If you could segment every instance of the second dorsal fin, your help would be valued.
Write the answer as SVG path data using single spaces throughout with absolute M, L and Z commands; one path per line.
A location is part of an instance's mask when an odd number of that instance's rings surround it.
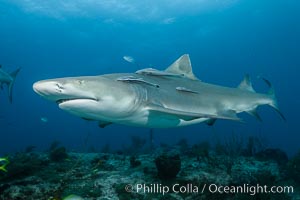
M 255 92 L 255 90 L 253 89 L 249 74 L 246 74 L 244 78 L 240 84 L 239 84 L 238 88 L 243 90 L 252 91 L 250 92 Z

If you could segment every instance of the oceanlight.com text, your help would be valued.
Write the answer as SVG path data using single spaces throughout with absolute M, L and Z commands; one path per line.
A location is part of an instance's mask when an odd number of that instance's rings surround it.
M 240 186 L 227 186 L 212 184 L 211 183 L 208 187 L 209 192 L 211 193 L 230 194 L 235 194 L 242 193 L 251 195 L 255 195 L 259 193 L 264 193 L 268 194 L 269 193 L 273 194 L 288 193 L 292 193 L 295 191 L 294 190 L 293 186 L 276 186 L 258 185 L 260 184 L 254 185 L 244 184 Z

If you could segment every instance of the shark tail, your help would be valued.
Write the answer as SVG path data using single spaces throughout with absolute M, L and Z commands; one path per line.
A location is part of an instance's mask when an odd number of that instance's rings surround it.
M 280 110 L 278 104 L 277 99 L 276 97 L 274 88 L 270 81 L 264 78 L 262 78 L 267 85 L 268 85 L 269 89 L 268 94 L 270 97 L 272 101 L 269 104 L 270 106 L 274 108 L 276 112 L 280 115 L 283 120 L 286 121 L 286 118 L 285 117 Z
M 10 75 L 12 78 L 12 80 L 9 84 L 9 88 L 8 86 L 9 90 L 8 88 L 9 97 L 9 101 L 12 102 L 12 91 L 15 81 L 16 77 L 19 72 L 21 68 L 16 69 L 18 70 L 13 71 Z

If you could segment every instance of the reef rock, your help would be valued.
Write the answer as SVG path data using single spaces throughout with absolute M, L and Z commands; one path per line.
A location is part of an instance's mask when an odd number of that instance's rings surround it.
M 171 152 L 167 153 L 164 153 L 157 157 L 155 160 L 156 167 L 158 171 L 158 177 L 161 179 L 171 179 L 176 177 L 176 176 L 179 172 L 181 168 L 181 160 L 179 154 L 175 152 Z

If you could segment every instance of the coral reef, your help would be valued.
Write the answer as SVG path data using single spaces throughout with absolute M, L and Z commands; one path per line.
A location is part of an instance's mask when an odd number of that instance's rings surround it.
M 276 149 L 272 150 L 268 149 L 256 151 L 250 148 L 253 155 L 241 153 L 246 149 L 240 147 L 240 141 L 235 138 L 230 142 L 237 142 L 234 148 L 225 145 L 218 147 L 231 149 L 218 152 L 210 147 L 209 143 L 201 142 L 190 147 L 183 139 L 178 145 L 155 148 L 151 154 L 145 153 L 139 155 L 113 153 L 82 153 L 68 152 L 61 149 L 62 145 L 56 144 L 47 152 L 31 152 L 17 153 L 9 156 L 11 162 L 7 167 L 8 173 L 0 172 L 0 199 L 7 200 L 31 199 L 38 200 L 58 200 L 77 195 L 87 200 L 128 199 L 140 199 L 146 200 L 150 199 L 207 200 L 221 199 L 232 200 L 246 199 L 273 200 L 299 200 L 300 160 L 300 153 L 289 160 L 287 164 L 282 164 L 286 158 L 284 153 Z M 281 186 L 290 185 L 294 186 L 294 193 L 271 194 L 267 193 L 258 193 L 253 196 L 248 193 L 227 194 L 215 192 L 196 190 L 196 188 L 201 188 L 204 184 L 208 185 L 213 184 L 220 186 L 237 186 L 246 184 L 250 186 L 259 184 L 269 186 L 276 185 Z M 184 192 L 169 192 L 164 194 L 154 189 L 166 187 L 172 188 L 173 184 L 178 184 L 177 190 L 181 190 Z M 59 159 L 53 159 L 50 153 L 56 151 L 69 156 Z M 145 188 L 138 191 L 138 185 Z
M 61 146 L 60 146 L 59 142 L 54 141 L 51 145 L 49 149 L 49 158 L 53 161 L 58 162 L 62 161 L 67 158 L 68 158 L 68 155 L 65 147 Z
M 39 172 L 40 167 L 44 167 L 48 165 L 49 161 L 46 155 L 44 155 L 36 153 L 16 153 L 15 155 L 11 156 L 10 157 L 10 163 L 7 167 L 7 173 L 3 173 L 1 177 L 0 175 L 0 180 L 7 180 L 5 179 L 13 180 L 18 179 L 32 175 Z
M 179 153 L 174 151 L 172 151 L 170 152 L 161 154 L 155 159 L 155 163 L 157 168 L 158 173 L 158 177 L 162 179 L 170 179 L 175 178 L 177 174 L 178 174 L 181 168 L 181 161 Z
M 263 150 L 255 154 L 255 157 L 260 160 L 272 160 L 276 162 L 280 165 L 286 165 L 288 162 L 288 157 L 286 153 L 280 149 L 275 149 L 270 148 Z
M 287 166 L 287 170 L 288 176 L 292 178 L 295 181 L 299 183 L 300 183 L 300 151 L 288 162 Z
M 131 156 L 130 159 L 130 165 L 132 168 L 137 167 L 141 165 L 141 161 L 140 160 L 136 160 L 138 159 L 134 156 Z

